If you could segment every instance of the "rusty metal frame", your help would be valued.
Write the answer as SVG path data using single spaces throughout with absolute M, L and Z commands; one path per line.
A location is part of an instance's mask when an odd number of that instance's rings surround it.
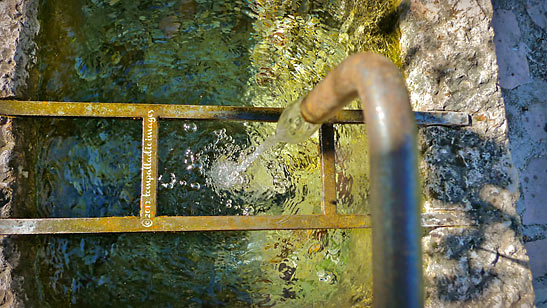
M 337 215 L 336 204 L 336 197 L 334 132 L 333 123 L 356 124 L 363 123 L 363 116 L 361 110 L 342 110 L 330 121 L 322 125 L 320 132 L 321 175 L 322 181 L 322 213 L 314 215 L 270 216 L 157 216 L 157 169 L 158 123 L 160 119 L 213 120 L 222 120 L 276 122 L 283 108 L 175 105 L 159 104 L 102 103 L 0 100 L 0 115 L 11 117 L 16 116 L 79 117 L 115 118 L 129 118 L 142 119 L 142 146 L 140 216 L 87 218 L 68 218 L 0 219 L 0 234 L 50 234 L 83 233 L 190 231 L 266 230 L 295 229 L 366 228 L 371 226 L 369 215 Z M 441 125 L 446 126 L 469 126 L 469 118 L 467 114 L 459 112 L 414 112 L 419 126 Z

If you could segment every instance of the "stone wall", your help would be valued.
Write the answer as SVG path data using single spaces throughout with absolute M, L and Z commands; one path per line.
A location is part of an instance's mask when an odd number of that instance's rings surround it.
M 446 110 L 468 112 L 472 118 L 472 126 L 464 129 L 433 127 L 420 129 L 420 150 L 423 157 L 421 168 L 423 174 L 425 207 L 426 212 L 457 212 L 462 218 L 471 217 L 478 222 L 475 226 L 469 226 L 429 229 L 423 239 L 425 275 L 426 303 L 427 307 L 532 307 L 534 299 L 529 262 L 522 239 L 521 219 L 516 210 L 518 195 L 518 176 L 509 152 L 508 129 L 501 89 L 498 85 L 498 69 L 492 24 L 493 8 L 491 2 L 487 0 L 404 0 L 401 6 L 401 45 L 404 68 L 414 110 Z
M 36 48 L 34 38 L 40 28 L 37 19 L 37 7 L 38 1 L 28 0 L 1 0 L 0 5 L 0 98 L 15 97 L 22 97 L 25 89 L 30 67 L 33 63 Z M 12 198 L 14 194 L 16 179 L 21 171 L 15 161 L 14 157 L 15 139 L 12 132 L 13 122 L 11 118 L 0 118 L 0 217 L 9 217 L 12 213 Z M 14 280 L 12 276 L 12 270 L 16 266 L 18 257 L 10 238 L 0 236 L 0 307 L 17 307 L 21 305 L 17 299 L 13 289 L 14 285 Z

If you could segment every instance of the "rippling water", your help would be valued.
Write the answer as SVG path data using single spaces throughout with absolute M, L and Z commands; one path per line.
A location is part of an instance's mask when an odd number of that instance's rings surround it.
M 310 1 L 116 0 L 42 0 L 40 7 L 41 31 L 38 38 L 38 62 L 31 75 L 31 99 L 71 101 L 134 102 L 171 104 L 285 106 L 299 98 L 347 55 L 357 50 L 372 49 L 392 56 L 397 34 L 380 26 L 376 12 L 389 14 L 394 2 L 358 1 Z M 66 306 L 245 307 L 367 306 L 371 300 L 370 238 L 368 230 L 211 232 L 203 233 L 83 235 L 21 237 L 16 242 L 22 257 L 17 272 L 22 278 L 21 287 L 28 306 Z M 159 168 L 158 215 L 267 215 L 320 213 L 320 177 L 316 137 L 298 145 L 278 146 L 264 152 L 233 187 L 225 190 L 215 186 L 208 173 L 220 161 L 237 161 L 255 151 L 275 130 L 275 124 L 230 122 L 162 120 L 159 126 Z M 137 120 L 85 119 L 42 119 L 18 120 L 37 133 L 28 154 L 36 160 L 29 171 L 36 180 L 28 190 L 33 194 L 21 204 L 25 217 L 90 217 L 139 215 L 141 122 Z M 367 180 L 365 138 L 362 126 L 337 126 L 337 188 L 340 212 L 366 212 Z

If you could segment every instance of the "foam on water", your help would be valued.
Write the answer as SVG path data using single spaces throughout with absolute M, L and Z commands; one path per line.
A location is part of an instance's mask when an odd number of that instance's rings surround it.
M 309 138 L 319 128 L 320 124 L 313 124 L 305 121 L 300 112 L 300 106 L 301 100 L 298 101 L 288 106 L 281 115 L 276 128 L 276 133 L 272 136 L 268 138 L 261 144 L 249 155 L 240 157 L 240 162 L 227 159 L 218 160 L 214 162 L 209 173 L 209 177 L 214 187 L 218 190 L 222 190 L 229 189 L 237 185 L 241 185 L 245 183 L 244 173 L 258 157 L 260 157 L 263 153 L 279 143 L 289 143 L 294 144 L 302 142 Z
M 214 187 L 218 190 L 224 190 L 229 189 L 235 186 L 242 185 L 245 183 L 244 173 L 258 157 L 278 143 L 278 140 L 275 135 L 268 138 L 249 155 L 245 156 L 244 155 L 240 158 L 240 162 L 228 159 L 221 159 L 214 162 L 209 173 L 209 177 Z

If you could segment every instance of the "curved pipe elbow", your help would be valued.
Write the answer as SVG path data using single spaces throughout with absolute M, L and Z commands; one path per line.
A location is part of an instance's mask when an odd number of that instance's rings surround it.
M 372 217 L 373 249 L 373 286 L 375 307 L 421 307 L 423 303 L 423 290 L 422 286 L 419 181 L 417 167 L 416 126 L 404 80 L 396 66 L 388 59 L 380 55 L 369 53 L 361 53 L 350 56 L 338 66 L 305 97 L 301 105 L 301 113 L 305 120 L 314 123 L 321 123 L 327 120 L 357 96 L 361 99 L 369 143 L 371 191 L 370 205 Z
M 351 56 L 340 64 L 305 97 L 301 105 L 301 113 L 305 120 L 312 123 L 322 123 L 332 117 L 353 99 L 360 97 L 369 136 L 372 144 L 383 145 L 388 142 L 399 143 L 403 141 L 404 135 L 409 134 L 415 135 L 416 128 L 405 83 L 398 69 L 390 60 L 383 56 L 371 53 L 359 53 Z

